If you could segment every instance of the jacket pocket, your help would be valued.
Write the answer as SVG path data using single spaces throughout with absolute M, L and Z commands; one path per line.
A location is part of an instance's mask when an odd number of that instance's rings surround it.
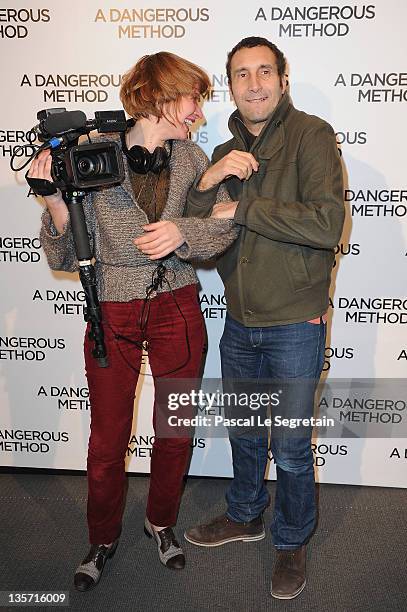
M 312 286 L 311 278 L 309 272 L 302 249 L 299 245 L 290 245 L 286 253 L 286 258 L 288 270 L 295 293 L 297 292 L 308 289 Z

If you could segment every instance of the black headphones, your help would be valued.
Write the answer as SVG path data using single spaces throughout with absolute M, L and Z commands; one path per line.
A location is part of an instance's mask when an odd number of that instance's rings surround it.
M 163 147 L 157 147 L 152 153 L 145 147 L 138 145 L 134 145 L 129 150 L 126 143 L 125 135 L 122 131 L 121 136 L 122 149 L 129 163 L 131 170 L 139 174 L 146 174 L 150 171 L 157 174 L 169 165 L 172 149 L 172 141 L 170 141 L 170 153 Z M 130 127 L 134 124 L 134 120 L 128 120 L 128 126 Z

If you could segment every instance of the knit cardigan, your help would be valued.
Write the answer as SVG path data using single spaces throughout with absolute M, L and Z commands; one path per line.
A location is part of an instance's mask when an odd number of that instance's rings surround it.
M 99 300 L 104 301 L 128 301 L 145 297 L 146 289 L 159 262 L 151 260 L 136 248 L 132 240 L 143 234 L 142 226 L 148 224 L 146 213 L 137 205 L 130 180 L 128 166 L 123 155 L 125 171 L 124 181 L 118 186 L 99 189 L 88 193 L 84 199 L 83 204 L 88 233 L 94 258 Z M 189 189 L 208 168 L 209 161 L 199 146 L 188 140 L 174 140 L 170 161 L 170 180 L 167 201 L 160 220 L 174 221 L 186 240 L 177 250 L 164 260 L 168 279 L 173 290 L 197 282 L 195 271 L 188 259 L 203 260 L 211 258 L 225 251 L 237 237 L 239 230 L 231 220 L 187 218 L 182 218 Z M 42 217 L 40 238 L 51 269 L 73 272 L 78 269 L 69 217 L 61 235 L 56 231 L 50 214 L 46 208 Z M 231 201 L 225 187 L 221 186 L 218 191 L 217 201 Z M 120 141 L 117 134 L 92 139 Z M 169 286 L 165 283 L 158 291 L 167 291 Z

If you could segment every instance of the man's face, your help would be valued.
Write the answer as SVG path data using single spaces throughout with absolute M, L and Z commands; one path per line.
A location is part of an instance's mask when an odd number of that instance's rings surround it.
M 278 74 L 275 54 L 266 46 L 258 46 L 251 48 L 242 48 L 233 55 L 231 62 L 231 78 L 230 89 L 243 121 L 250 132 L 257 136 L 276 107 L 286 88 L 285 78 L 281 79 Z

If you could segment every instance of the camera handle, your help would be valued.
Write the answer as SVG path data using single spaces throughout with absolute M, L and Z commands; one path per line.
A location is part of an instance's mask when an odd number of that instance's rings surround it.
M 92 354 L 97 360 L 99 367 L 108 367 L 108 362 L 106 349 L 104 341 L 104 335 L 102 323 L 102 315 L 96 288 L 96 277 L 94 265 L 91 263 L 92 256 L 82 203 L 85 196 L 85 191 L 68 191 L 63 193 L 63 199 L 67 205 L 70 216 L 71 226 L 77 258 L 79 263 L 79 277 L 85 293 L 86 305 L 84 317 L 85 321 L 90 323 L 89 339 L 95 344 Z

